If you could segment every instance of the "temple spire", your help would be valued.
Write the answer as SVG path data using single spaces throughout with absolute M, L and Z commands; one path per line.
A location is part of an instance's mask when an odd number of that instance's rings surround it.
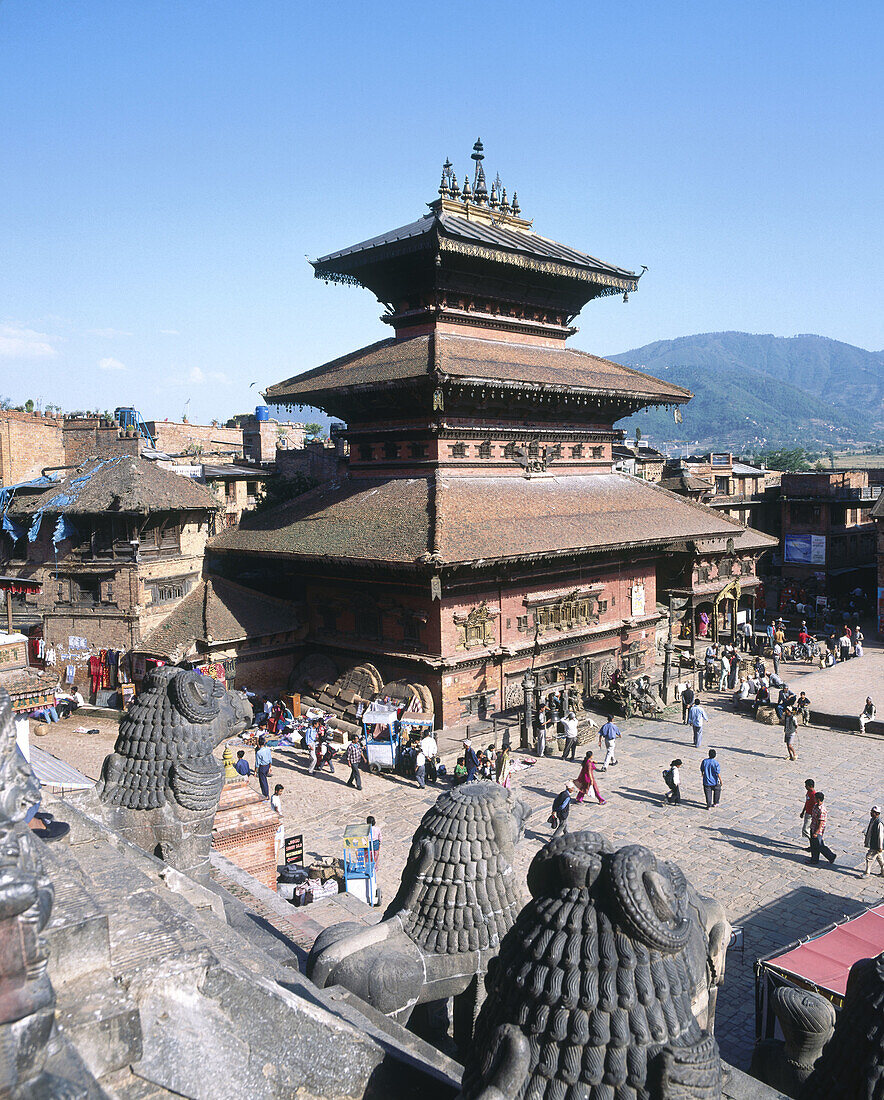
M 476 166 L 474 184 L 474 201 L 478 204 L 484 204 L 488 198 L 488 194 L 484 171 L 482 163 L 484 159 L 483 145 L 480 138 L 474 144 L 471 158 L 476 162 Z

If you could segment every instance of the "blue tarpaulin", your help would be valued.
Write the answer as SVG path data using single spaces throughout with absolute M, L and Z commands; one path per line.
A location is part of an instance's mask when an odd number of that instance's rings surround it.
M 52 542 L 56 546 L 65 539 L 75 539 L 78 534 L 76 529 L 63 515 L 59 515 L 52 538 Z

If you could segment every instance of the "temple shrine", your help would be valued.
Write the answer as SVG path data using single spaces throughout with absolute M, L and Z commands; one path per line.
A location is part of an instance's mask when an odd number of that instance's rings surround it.
M 267 389 L 269 404 L 318 407 L 345 422 L 350 461 L 337 480 L 223 533 L 211 544 L 211 569 L 234 581 L 303 604 L 309 625 L 302 662 L 332 680 L 355 668 L 369 668 L 383 681 L 416 685 L 434 708 L 440 726 L 520 705 L 527 670 L 540 688 L 572 682 L 585 696 L 606 684 L 615 668 L 632 677 L 653 667 L 662 577 L 684 597 L 699 580 L 696 558 L 724 559 L 726 573 L 712 569 L 734 610 L 755 583 L 755 558 L 773 541 L 712 510 L 629 474 L 613 472 L 612 446 L 624 437 L 614 423 L 644 407 L 684 405 L 692 394 L 675 385 L 568 346 L 579 310 L 598 297 L 636 292 L 641 276 L 539 235 L 498 181 L 487 187 L 481 141 L 472 153 L 474 168 L 460 185 L 450 162 L 443 169 L 439 195 L 417 221 L 313 261 L 316 278 L 364 287 L 377 296 L 392 334 L 384 339 Z

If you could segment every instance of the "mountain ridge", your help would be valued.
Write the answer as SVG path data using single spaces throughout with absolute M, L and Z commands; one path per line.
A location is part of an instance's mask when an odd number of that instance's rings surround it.
M 884 352 L 875 352 L 813 333 L 785 337 L 728 330 L 661 340 L 607 357 L 614 360 L 689 388 L 696 395 L 682 410 L 683 424 L 674 424 L 669 412 L 649 409 L 619 423 L 629 431 L 639 426 L 645 436 L 661 441 L 681 440 L 741 451 L 791 445 L 822 447 L 861 443 L 879 443 L 884 437 Z

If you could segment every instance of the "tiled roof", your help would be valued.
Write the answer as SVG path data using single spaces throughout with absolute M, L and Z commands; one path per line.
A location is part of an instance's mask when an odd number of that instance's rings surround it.
M 870 517 L 877 519 L 884 519 L 884 493 L 881 494 L 870 512 Z
M 678 475 L 678 476 L 663 478 L 659 483 L 663 488 L 676 493 L 683 491 L 702 492 L 707 491 L 711 493 L 714 489 L 714 483 L 709 480 L 688 475 Z
M 365 482 L 353 479 L 306 494 L 270 512 L 244 518 L 239 527 L 219 534 L 210 545 L 218 550 L 410 564 L 425 562 L 434 549 L 440 561 L 449 564 L 603 549 L 626 545 L 660 544 L 701 537 L 738 537 L 744 528 L 715 511 L 625 474 L 551 477 L 489 476 L 457 476 Z M 435 515 L 435 530 L 431 537 L 430 516 Z
M 202 580 L 138 646 L 139 652 L 170 658 L 174 655 L 180 660 L 196 641 L 216 644 L 294 631 L 301 625 L 297 609 L 288 602 L 264 595 L 218 577 L 210 577 Z
M 529 229 L 503 224 L 495 225 L 483 220 L 471 219 L 445 211 L 428 214 L 413 222 L 313 261 L 316 277 L 321 278 L 338 274 L 349 274 L 367 262 L 367 254 L 396 245 L 399 251 L 415 250 L 425 246 L 424 238 L 431 238 L 437 230 L 440 237 L 478 244 L 502 253 L 515 253 L 557 263 L 600 272 L 635 282 L 635 273 L 607 263 L 578 250 L 544 237 Z
M 767 550 L 779 545 L 778 539 L 751 527 L 740 528 L 739 533 L 715 539 L 699 539 L 697 543 L 699 552 L 721 551 L 725 550 L 728 538 L 733 538 L 734 550 L 738 552 L 752 550 Z
M 268 401 L 305 403 L 310 396 L 320 408 L 322 391 L 371 386 L 423 377 L 437 371 L 456 379 L 494 380 L 504 383 L 585 390 L 589 393 L 628 394 L 647 398 L 649 403 L 685 403 L 691 396 L 689 391 L 633 369 L 566 346 L 550 347 L 442 333 L 397 341 L 390 339 L 374 344 L 270 387 L 264 394 Z
M 139 514 L 171 510 L 216 511 L 220 505 L 208 489 L 189 478 L 172 473 L 141 457 L 125 455 L 101 459 L 90 459 L 49 490 L 37 496 L 15 500 L 10 510 L 13 514 L 31 515 L 41 511 L 53 514 L 96 514 L 100 513 Z
M 239 526 L 224 531 L 211 541 L 209 549 L 233 550 L 398 563 L 413 563 L 427 551 L 429 541 L 428 480 L 421 478 L 390 480 L 346 480 L 325 485 L 266 512 L 244 514 Z

